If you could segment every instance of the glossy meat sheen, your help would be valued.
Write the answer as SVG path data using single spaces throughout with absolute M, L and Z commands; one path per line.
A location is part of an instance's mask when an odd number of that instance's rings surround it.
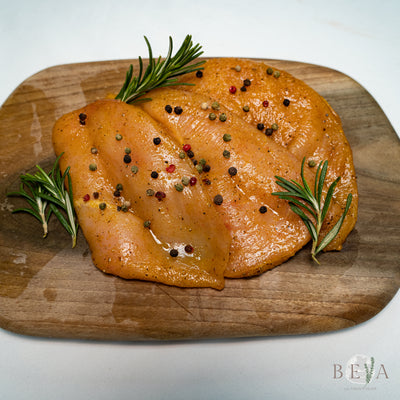
M 195 84 L 195 86 L 184 86 L 185 90 L 203 94 L 217 100 L 242 119 L 253 126 L 261 123 L 267 128 L 276 123 L 280 128 L 272 133 L 271 139 L 287 149 L 301 161 L 305 156 L 307 160 L 314 160 L 317 164 L 321 161 L 328 160 L 329 164 L 328 174 L 326 180 L 329 184 L 340 175 L 341 179 L 335 191 L 335 198 L 343 210 L 349 193 L 353 194 L 353 201 L 343 226 L 339 234 L 326 250 L 340 250 L 345 239 L 353 228 L 357 219 L 358 195 L 356 179 L 351 150 L 342 128 L 340 118 L 325 100 L 308 85 L 284 71 L 279 70 L 279 78 L 266 73 L 268 66 L 263 62 L 245 59 L 227 58 L 209 59 L 204 66 L 203 76 L 199 79 L 194 73 L 181 79 L 186 82 Z M 328 219 L 322 232 L 329 230 L 333 222 Z M 229 90 L 232 85 L 238 89 L 233 95 Z M 249 112 L 242 111 L 245 105 L 249 106 Z M 291 101 L 287 107 L 283 103 L 285 99 Z M 249 86 L 243 84 L 247 78 L 250 82 Z M 240 66 L 240 71 L 235 70 L 235 66 Z M 264 101 L 269 102 L 266 108 Z M 240 90 L 244 85 L 245 91 Z
M 65 153 L 61 159 L 61 168 L 65 169 L 69 164 L 74 194 L 74 203 L 82 230 L 89 244 L 94 262 L 102 271 L 123 277 L 155 281 L 178 286 L 208 286 L 220 289 L 224 286 L 223 274 L 228 261 L 230 242 L 229 233 L 212 205 L 212 201 L 203 189 L 201 181 L 179 192 L 175 189 L 175 184 L 180 183 L 182 176 L 191 177 L 197 173 L 193 165 L 188 159 L 180 159 L 178 146 L 153 119 L 137 107 L 113 100 L 102 100 L 94 103 L 64 116 L 57 122 L 53 132 L 54 147 L 57 154 Z M 166 193 L 166 197 L 160 201 L 154 196 L 147 196 L 147 189 Z M 128 146 L 131 150 L 131 162 L 124 163 L 125 150 Z M 123 188 L 119 196 L 115 196 L 116 184 L 122 184 Z M 170 249 L 178 249 L 179 257 L 170 257 Z M 86 115 L 85 125 L 80 124 L 79 117 L 80 112 Z M 193 246 L 193 253 L 186 253 L 184 247 L 188 244 Z M 156 171 L 160 174 L 157 179 L 150 178 L 151 171 Z M 119 210 L 126 202 L 130 203 L 127 211 Z M 144 221 L 151 221 L 151 229 L 144 228 Z M 175 172 L 167 172 L 166 168 L 175 164 Z M 91 162 L 97 165 L 96 172 L 89 169 Z M 153 143 L 155 136 L 162 140 L 158 146 Z M 107 206 L 103 211 L 98 208 L 103 201 Z M 139 168 L 136 174 L 131 171 L 133 164 Z M 87 193 L 91 196 L 89 201 L 82 200 Z M 96 155 L 90 151 L 93 147 L 99 151 Z M 94 191 L 99 193 L 98 200 L 93 197 Z M 122 140 L 116 140 L 116 134 L 121 134 Z

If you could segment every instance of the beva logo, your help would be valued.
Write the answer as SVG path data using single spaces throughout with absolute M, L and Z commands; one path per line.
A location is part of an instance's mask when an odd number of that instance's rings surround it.
M 355 384 L 368 385 L 372 380 L 389 379 L 389 377 L 385 368 L 384 364 L 376 365 L 374 357 L 368 357 L 365 355 L 357 354 L 348 359 L 344 372 L 342 364 L 333 364 L 334 371 L 333 372 L 333 378 L 338 380 L 343 378 L 343 376 L 350 382 Z

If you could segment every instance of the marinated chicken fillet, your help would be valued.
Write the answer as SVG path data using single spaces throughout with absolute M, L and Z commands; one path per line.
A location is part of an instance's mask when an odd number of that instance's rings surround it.
M 276 183 L 276 175 L 299 182 L 302 157 L 318 162 L 328 159 L 329 167 L 325 190 L 337 176 L 341 176 L 324 227 L 325 233 L 341 217 L 348 192 L 353 194 L 353 202 L 340 232 L 328 249 L 339 249 L 354 226 L 357 214 L 357 189 L 351 151 L 342 129 L 339 118 L 323 98 L 302 82 L 281 70 L 279 77 L 266 73 L 268 66 L 261 62 L 236 59 L 214 59 L 206 62 L 202 78 L 194 74 L 183 79 L 196 85 L 153 90 L 151 94 L 152 100 L 135 107 L 116 100 L 101 100 L 64 116 L 56 124 L 53 134 L 54 147 L 57 154 L 64 152 L 61 162 L 62 169 L 70 166 L 75 206 L 81 227 L 91 249 L 95 265 L 103 271 L 129 279 L 133 278 L 186 287 L 210 287 L 221 289 L 224 285 L 224 277 L 236 278 L 257 275 L 288 260 L 311 239 L 303 222 L 290 208 L 287 202 L 271 194 L 282 190 Z M 305 177 L 312 186 L 316 167 L 306 166 Z M 240 64 L 240 72 L 234 68 Z

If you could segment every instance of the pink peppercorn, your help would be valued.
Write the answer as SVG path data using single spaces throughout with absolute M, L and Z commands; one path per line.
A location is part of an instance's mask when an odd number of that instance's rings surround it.
M 264 102 L 263 100 L 263 105 L 264 107 L 268 107 L 269 103 L 266 99 Z
M 86 194 L 83 198 L 84 201 L 86 202 L 90 200 L 90 195 L 88 194 Z
M 235 86 L 231 86 L 229 89 L 230 93 L 234 94 L 235 93 L 236 93 L 237 88 Z
M 183 147 L 183 151 L 188 152 L 190 149 L 191 151 L 191 145 L 189 144 L 185 144 Z
M 175 171 L 175 166 L 176 165 L 173 164 L 169 165 L 166 169 L 167 172 L 172 173 Z
M 190 186 L 194 186 L 197 182 L 197 178 L 195 177 L 191 177 L 189 181 Z

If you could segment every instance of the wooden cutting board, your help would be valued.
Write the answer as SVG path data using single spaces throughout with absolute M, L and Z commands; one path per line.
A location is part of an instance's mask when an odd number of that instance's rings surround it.
M 327 99 L 342 119 L 345 132 L 353 149 L 359 188 L 359 217 L 356 227 L 347 239 L 342 252 L 321 254 L 319 266 L 310 261 L 308 246 L 286 263 L 258 277 L 249 279 L 227 280 L 225 289 L 221 291 L 210 289 L 182 289 L 149 282 L 129 281 L 103 274 L 92 263 L 88 246 L 81 232 L 76 249 L 71 249 L 69 237 L 56 221 L 51 221 L 49 237 L 42 240 L 40 224 L 27 214 L 11 214 L 11 210 L 23 204 L 19 198 L 6 198 L 6 192 L 18 188 L 19 174 L 34 170 L 37 163 L 48 169 L 55 160 L 51 142 L 51 130 L 56 119 L 65 113 L 119 90 L 130 62 L 137 66 L 137 61 L 127 60 L 56 66 L 42 71 L 24 81 L 9 97 L 0 110 L 0 327 L 22 334 L 52 337 L 121 340 L 189 339 L 284 335 L 325 332 L 354 326 L 375 316 L 393 297 L 400 285 L 400 149 L 398 138 L 378 104 L 358 83 L 338 71 L 309 64 L 265 59 L 270 65 L 287 70 L 307 83 Z

